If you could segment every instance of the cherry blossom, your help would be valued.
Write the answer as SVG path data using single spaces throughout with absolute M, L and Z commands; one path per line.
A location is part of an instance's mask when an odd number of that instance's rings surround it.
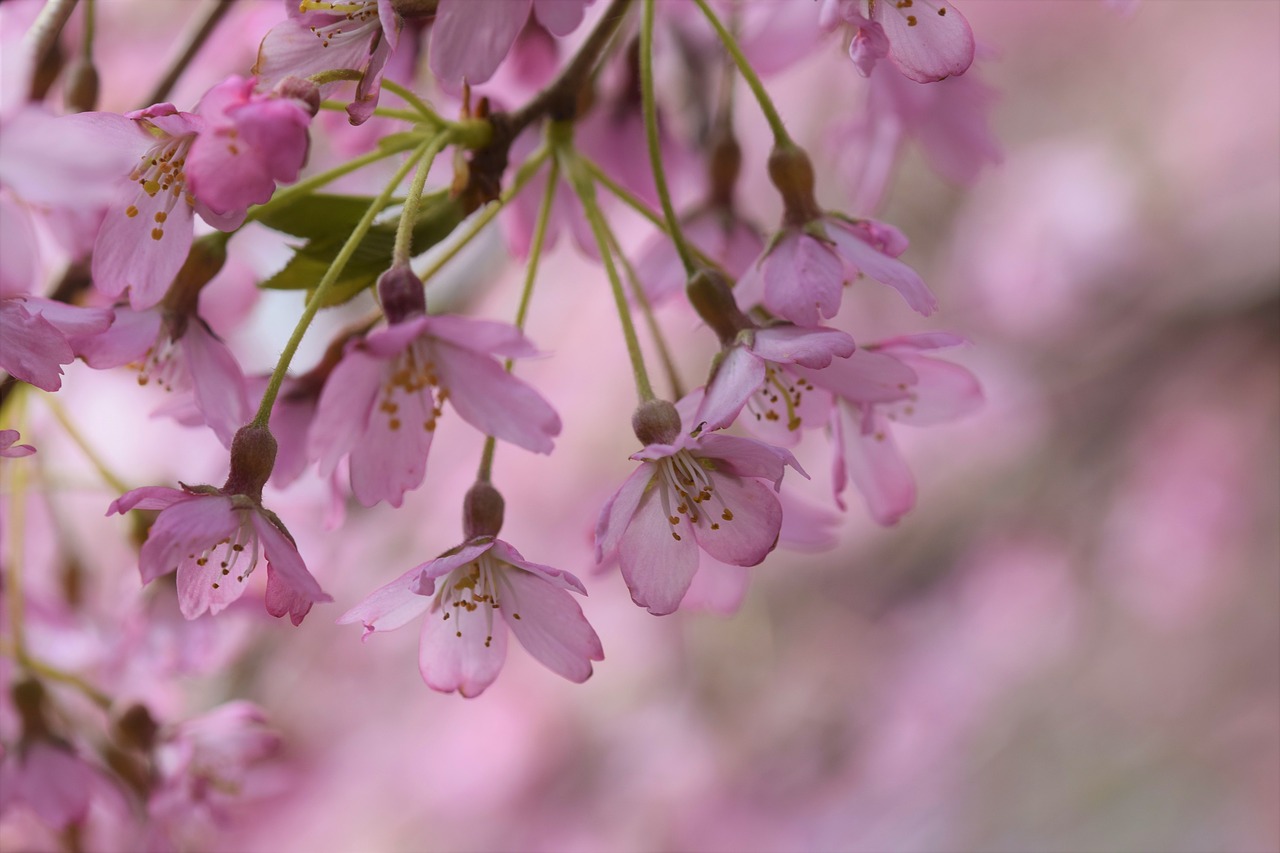
M 829 28 L 842 21 L 853 30 L 849 53 L 862 76 L 869 76 L 877 61 L 887 56 L 904 75 L 919 83 L 935 82 L 965 72 L 973 61 L 975 48 L 974 36 L 968 22 L 954 6 L 941 0 L 824 0 L 820 16 L 821 23 Z
M 113 315 L 110 309 L 78 307 L 39 297 L 19 296 L 0 297 L 0 367 L 16 378 L 47 391 L 57 391 L 61 386 L 63 372 L 61 366 L 74 361 L 86 337 L 103 331 L 111 324 Z
M 185 486 L 180 490 L 164 487 L 144 487 L 127 492 L 110 505 L 107 515 L 139 509 L 160 511 L 140 552 L 139 567 L 144 584 L 175 570 L 180 609 L 186 618 L 193 619 L 208 611 L 216 615 L 244 594 L 246 581 L 258 565 L 260 549 L 267 559 L 266 609 L 274 616 L 289 615 L 294 625 L 300 624 L 314 603 L 333 600 L 320 587 L 303 562 L 294 541 L 278 517 L 261 504 L 261 491 L 275 458 L 275 441 L 264 428 L 244 427 L 233 443 L 231 472 L 224 487 Z
M 635 602 L 657 616 L 673 612 L 683 598 L 698 567 L 700 550 L 729 565 L 757 566 L 776 545 L 783 515 L 776 493 L 787 465 L 803 472 L 790 452 L 752 439 L 713 433 L 690 434 L 674 406 L 661 400 L 643 405 L 636 415 L 637 434 L 646 446 L 629 458 L 642 463 L 602 508 L 596 527 L 596 561 L 617 550 L 622 573 Z
M 443 81 L 458 85 L 464 80 L 473 86 L 487 81 L 505 58 L 529 19 L 531 10 L 541 26 L 555 36 L 565 36 L 573 32 L 583 20 L 585 7 L 595 0 L 492 0 L 479 4 L 471 0 L 440 0 L 432 31 L 428 55 L 431 71 Z

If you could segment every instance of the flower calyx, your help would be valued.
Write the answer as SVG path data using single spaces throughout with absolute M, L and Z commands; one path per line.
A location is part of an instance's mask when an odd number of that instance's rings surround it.
M 230 472 L 221 492 L 226 495 L 246 497 L 260 507 L 263 487 L 269 478 L 273 469 L 277 451 L 277 441 L 267 427 L 250 424 L 239 429 L 232 440 Z M 190 488 L 184 486 L 185 491 L 191 492 Z
M 819 218 L 822 214 L 815 197 L 815 176 L 812 162 L 805 151 L 791 142 L 774 146 L 768 158 L 768 171 L 771 181 L 782 197 L 784 204 L 783 223 L 788 226 L 799 227 Z
M 681 429 L 681 418 L 675 406 L 667 400 L 649 400 L 637 407 L 632 417 L 633 430 L 638 440 L 645 446 L 657 444 L 669 445 L 675 443 Z
M 408 265 L 396 265 L 384 272 L 377 280 L 377 293 L 388 322 L 394 324 L 426 313 L 425 295 L 422 282 Z
M 482 537 L 495 538 L 501 530 L 504 519 L 505 502 L 498 490 L 486 481 L 477 481 L 468 491 L 464 499 L 463 520 L 464 534 L 469 542 Z
M 740 310 L 734 298 L 728 278 L 721 272 L 707 268 L 700 268 L 693 273 L 686 285 L 686 294 L 691 304 L 700 316 L 716 333 L 723 347 L 731 346 L 741 331 L 755 328 L 755 324 Z

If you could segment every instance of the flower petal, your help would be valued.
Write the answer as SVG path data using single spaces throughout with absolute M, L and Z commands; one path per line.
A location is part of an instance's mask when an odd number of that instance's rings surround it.
M 694 424 L 705 424 L 705 430 L 717 430 L 728 426 L 733 423 L 752 394 L 758 390 L 765 380 L 765 365 L 763 360 L 745 346 L 739 344 L 729 348 L 720 361 L 709 383 L 700 408 L 694 418 Z
M 677 609 L 697 570 L 699 558 L 697 544 L 687 525 L 670 523 L 658 495 L 661 484 L 645 494 L 624 533 L 619 544 L 619 560 L 622 573 L 635 603 L 646 608 L 654 615 L 666 615 Z
M 432 602 L 430 597 L 418 594 L 413 590 L 422 572 L 422 566 L 416 566 L 396 579 L 372 592 L 336 620 L 338 624 L 348 624 L 359 621 L 364 627 L 363 639 L 367 639 L 372 633 L 397 629 L 428 610 Z
M 457 691 L 465 697 L 472 698 L 481 694 L 497 677 L 505 661 L 508 640 L 506 623 L 500 617 L 487 622 L 493 612 L 481 606 L 471 613 L 462 608 L 451 609 L 445 613 L 435 610 L 429 613 L 424 623 L 419 650 L 419 669 L 425 683 L 433 689 L 443 692 Z
M 711 557 L 732 565 L 751 566 L 759 564 L 777 544 L 782 517 L 782 511 L 776 494 L 764 484 L 752 478 L 743 479 L 730 475 L 720 475 L 713 478 L 712 498 L 700 505 L 693 532 L 698 543 Z
M 596 562 L 601 562 L 618 547 L 619 542 L 655 475 L 655 467 L 650 464 L 641 464 L 624 482 L 618 490 L 602 507 L 595 529 L 596 553 Z
M 501 572 L 500 584 L 505 587 L 501 613 L 507 624 L 527 651 L 536 659 L 554 672 L 575 683 L 584 682 L 592 673 L 591 660 L 603 660 L 603 651 L 599 638 L 586 619 L 579 605 L 568 591 L 557 588 L 537 575 L 514 568 Z
M 552 438 L 561 431 L 561 421 L 555 411 L 531 386 L 508 373 L 495 359 L 439 340 L 435 346 L 442 386 L 448 390 L 449 400 L 462 418 L 488 435 L 540 453 L 550 453 L 554 446 Z
M 856 350 L 853 338 L 845 332 L 824 327 L 806 328 L 789 325 L 779 325 L 755 331 L 751 349 L 764 360 L 777 363 L 796 364 L 815 369 L 827 367 L 834 358 L 847 358 Z
M 260 539 L 268 564 L 265 602 L 267 611 L 277 618 L 287 613 L 295 626 L 300 624 L 314 603 L 333 601 L 332 597 L 324 593 L 316 580 L 307 569 L 294 543 L 269 519 L 256 511 L 252 516 L 252 523 Z

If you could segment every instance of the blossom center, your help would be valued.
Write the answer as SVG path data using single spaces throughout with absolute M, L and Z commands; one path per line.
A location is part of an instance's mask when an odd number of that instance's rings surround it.
M 202 551 L 199 555 L 191 553 L 187 556 L 198 568 L 215 567 L 211 585 L 214 590 L 218 589 L 233 576 L 236 583 L 243 583 L 255 569 L 259 559 L 259 538 L 256 528 L 244 514 L 240 513 L 241 523 L 232 536 L 223 539 Z
M 421 410 L 426 416 L 420 426 L 427 432 L 434 431 L 437 420 L 443 412 L 443 405 L 449 396 L 448 389 L 442 387 L 429 346 L 422 338 L 413 341 L 392 363 L 382 387 L 382 399 L 377 409 L 386 420 L 387 428 L 392 431 L 398 431 L 403 425 L 402 418 L 405 398 L 426 394 Z
M 180 387 L 184 384 L 186 371 L 181 349 L 171 335 L 167 325 L 163 322 L 153 344 L 148 347 L 138 368 L 138 385 L 145 386 L 154 380 L 164 391 L 173 391 L 176 386 Z
M 814 386 L 806 379 L 795 375 L 773 363 L 767 363 L 765 381 L 748 400 L 747 406 L 757 421 L 784 422 L 790 431 L 799 430 L 803 421 L 800 408 L 804 392 L 813 390 Z
M 336 39 L 345 33 L 348 37 L 372 26 L 376 26 L 378 21 L 377 2 L 320 2 L 316 0 L 304 0 L 298 5 L 301 12 L 318 12 L 324 14 L 341 16 L 339 20 L 325 24 L 309 25 L 308 29 L 321 41 L 321 46 L 326 48 Z
M 432 610 L 441 612 L 443 621 L 453 620 L 456 638 L 463 638 L 464 631 L 472 631 L 475 620 L 473 614 L 479 613 L 483 614 L 484 646 L 489 648 L 493 639 L 494 611 L 501 609 L 503 595 L 501 588 L 506 564 L 486 551 L 475 560 L 450 572 L 438 593 Z M 513 611 L 511 615 L 513 619 L 520 620 L 520 614 Z
M 719 530 L 722 522 L 732 522 L 735 516 L 715 488 L 711 472 L 715 469 L 711 460 L 695 456 L 687 450 L 680 450 L 672 455 L 656 461 L 659 493 L 666 518 L 671 527 L 671 535 L 677 542 L 682 539 L 679 530 L 682 516 L 690 526 L 706 522 L 712 530 Z
M 158 241 L 164 238 L 165 225 L 174 207 L 181 201 L 194 207 L 194 198 L 186 190 L 184 168 L 188 151 L 197 134 L 191 133 L 178 136 L 165 135 L 142 155 L 139 162 L 130 173 L 129 179 L 139 185 L 141 192 L 125 210 L 125 214 L 129 219 L 141 215 L 141 208 L 146 208 L 152 215 L 151 238 Z M 147 204 L 141 203 L 142 192 L 154 202 Z

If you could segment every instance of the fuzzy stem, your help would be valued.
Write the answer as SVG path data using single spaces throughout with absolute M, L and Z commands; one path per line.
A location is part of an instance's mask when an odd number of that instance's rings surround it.
M 272 374 L 258 410 L 250 425 L 267 428 L 273 405 L 294 354 L 315 315 L 318 311 L 328 290 L 340 275 L 361 241 L 369 231 L 375 218 L 389 202 L 393 194 L 419 159 L 439 142 L 433 139 L 421 144 L 397 171 L 381 193 L 373 201 L 317 285 L 280 357 Z
M 612 291 L 623 332 L 637 393 L 642 403 L 655 398 L 647 372 L 622 283 L 612 257 L 607 226 L 596 199 L 595 186 L 589 174 L 574 160 L 570 165 L 569 172 L 573 186 L 582 204 L 584 212 L 593 232 Z
M 164 101 L 173 87 L 221 21 L 230 10 L 235 0 L 214 0 L 213 4 L 191 32 L 179 54 L 148 97 L 143 106 L 149 106 Z
M 374 111 L 374 116 L 396 119 L 419 124 L 423 119 L 422 115 L 415 111 L 395 108 L 377 107 Z M 346 112 L 348 105 L 339 101 L 331 100 L 324 100 L 319 105 L 319 109 L 337 112 Z
M 652 56 L 655 0 L 644 0 L 639 47 L 639 57 L 643 112 L 650 163 L 658 196 L 668 227 L 668 232 L 687 275 L 695 270 L 694 260 L 684 235 L 671 199 L 663 165 L 657 121 L 656 99 L 654 89 L 653 60 Z
M 754 69 L 743 53 L 735 38 L 725 27 L 705 0 L 694 0 L 717 34 L 757 101 L 773 133 L 776 145 L 781 147 L 794 145 L 776 108 Z
M 447 126 L 451 123 L 443 118 L 424 101 L 409 89 L 391 80 L 384 77 L 381 84 L 383 88 L 393 93 L 410 105 L 422 120 L 440 129 Z
M 445 132 L 436 136 L 422 154 L 401 214 L 397 230 L 393 254 L 393 266 L 408 266 L 411 258 L 413 228 L 416 221 L 427 176 L 436 157 L 449 141 L 449 134 Z

